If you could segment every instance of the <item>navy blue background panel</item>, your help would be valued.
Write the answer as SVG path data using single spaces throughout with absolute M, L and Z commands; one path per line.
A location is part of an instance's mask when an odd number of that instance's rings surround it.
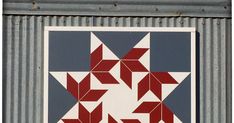
M 190 69 L 191 61 L 191 37 L 191 33 L 187 32 L 152 32 L 151 35 L 150 50 L 151 48 L 150 59 L 150 67 L 151 71 L 163 71 L 168 72 L 166 71 L 177 72 L 189 72 L 191 68 Z
M 90 32 L 86 32 L 66 31 L 50 31 L 49 34 L 49 71 L 88 71 L 90 68 L 90 63 L 86 61 L 90 61 Z

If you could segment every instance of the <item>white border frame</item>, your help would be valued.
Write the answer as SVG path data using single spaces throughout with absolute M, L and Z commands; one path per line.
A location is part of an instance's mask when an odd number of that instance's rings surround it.
M 80 27 L 68 26 L 64 27 L 52 26 L 45 26 L 44 31 L 44 79 L 44 90 L 43 115 L 44 113 L 43 119 L 44 123 L 48 123 L 48 58 L 49 38 L 49 31 L 91 31 L 89 32 L 96 31 L 109 31 L 107 32 L 114 31 L 119 31 L 124 32 L 122 31 L 140 32 L 144 31 L 145 32 L 191 32 L 191 123 L 196 123 L 196 75 L 196 29 L 193 27 Z

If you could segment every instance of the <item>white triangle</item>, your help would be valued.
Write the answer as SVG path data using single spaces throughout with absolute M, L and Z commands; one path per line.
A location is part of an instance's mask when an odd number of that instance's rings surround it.
M 145 52 L 145 53 L 139 60 L 147 70 L 150 70 L 150 48 L 149 50 Z
M 79 102 L 90 112 L 92 112 L 100 103 L 101 102 Z
M 103 59 L 116 60 L 120 59 L 107 47 L 104 43 L 103 46 Z
M 103 44 L 99 38 L 97 37 L 91 32 L 91 44 L 90 53 L 91 53 L 96 49 L 102 44 Z
M 65 123 L 61 120 L 60 120 L 56 123 Z
M 120 62 L 119 62 L 114 65 L 116 66 L 113 66 L 111 70 L 109 72 L 119 83 L 121 81 L 120 74 Z
M 77 102 L 63 117 L 63 119 L 77 119 L 78 117 L 78 109 L 79 111 L 78 107 L 79 109 L 79 105 Z
M 174 123 L 182 123 L 182 121 L 175 115 L 173 115 Z
M 157 123 L 166 123 L 162 120 L 161 120 Z
M 103 84 L 92 74 L 90 74 L 91 78 L 91 89 L 107 89 L 111 87 L 112 86 L 114 85 L 110 84 Z
M 189 72 L 169 72 L 170 75 L 179 83 L 180 83 L 191 73 Z
M 163 100 L 176 88 L 179 84 L 162 84 L 162 100 Z
M 136 85 L 150 72 L 132 72 L 132 83 L 136 84 Z
M 90 73 L 88 72 L 68 72 L 70 76 L 71 75 L 73 78 L 74 79 L 79 83 Z
M 59 83 L 63 85 L 64 88 L 67 88 L 67 72 L 50 72 L 50 73 Z
M 161 100 L 156 96 L 153 94 L 153 92 L 149 90 L 140 100 L 141 102 L 141 100 L 144 101 L 156 101 L 157 102 Z
M 140 40 L 142 41 L 140 41 L 133 47 L 136 48 L 150 48 L 150 33 L 147 33 L 149 34 L 145 34 L 147 35 Z
M 137 97 L 138 91 L 138 83 L 149 73 L 147 72 L 132 72 L 132 92 L 134 92 L 134 96 L 136 101 L 138 100 L 138 95 Z

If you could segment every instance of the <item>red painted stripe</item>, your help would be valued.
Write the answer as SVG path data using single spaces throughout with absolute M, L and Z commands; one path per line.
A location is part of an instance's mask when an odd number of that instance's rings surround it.
M 83 101 L 97 101 L 104 95 L 107 90 L 91 90 L 80 100 Z
M 117 65 L 115 64 L 119 61 L 117 60 L 103 60 L 91 71 L 108 71 L 112 69 L 114 65 Z
M 75 79 L 72 79 L 74 78 L 67 73 L 67 88 L 68 92 L 69 92 L 78 100 L 79 99 L 78 94 L 78 84 Z
M 101 50 L 103 50 L 103 46 L 101 45 L 91 53 L 91 69 L 93 69 L 102 59 L 102 55 L 103 51 Z
M 91 123 L 99 123 L 102 119 L 102 103 L 100 103 L 91 113 Z
M 93 75 L 103 84 L 119 84 L 119 82 L 108 72 L 93 72 Z
M 79 104 L 79 119 L 84 123 L 90 123 L 90 114 L 86 108 L 81 104 Z
M 158 102 L 144 102 L 139 106 L 137 108 L 133 113 L 149 113 L 153 111 L 160 103 Z
M 174 121 L 173 117 L 173 113 L 163 104 L 162 105 L 162 109 L 163 113 L 162 111 L 163 117 L 162 118 L 165 123 L 173 123 L 173 119 Z
M 140 100 L 150 89 L 150 83 L 149 78 L 149 74 L 147 74 L 138 84 L 138 100 Z
M 83 97 L 90 89 L 90 74 L 88 74 L 79 84 L 79 94 L 80 98 L 84 98 Z
M 128 54 L 124 56 L 123 59 L 138 59 L 143 56 L 148 49 L 149 48 L 133 48 L 132 50 L 127 53 Z
M 121 61 L 133 72 L 148 72 L 148 70 L 138 61 Z
M 150 89 L 161 101 L 161 96 L 162 98 L 161 94 L 162 96 L 162 84 L 156 79 L 152 76 L 152 73 L 150 76 Z
M 129 88 L 132 88 L 132 74 L 128 67 L 123 63 L 121 61 L 120 68 L 120 78 L 126 83 Z
M 161 104 L 158 104 L 160 105 L 156 107 L 150 114 L 150 123 L 158 123 L 161 119 Z
M 153 76 L 158 79 L 161 83 L 166 84 L 177 84 L 177 81 L 167 72 L 152 72 Z
M 139 120 L 135 119 L 122 119 L 123 123 L 141 123 Z
M 108 114 L 108 123 L 118 123 L 112 116 Z

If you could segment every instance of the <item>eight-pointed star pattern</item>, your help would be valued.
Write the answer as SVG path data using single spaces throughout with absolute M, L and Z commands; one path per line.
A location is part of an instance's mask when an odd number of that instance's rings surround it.
M 51 75 L 62 84 L 67 91 L 73 95 L 78 102 L 57 122 L 60 123 L 100 123 L 98 122 L 107 123 L 148 123 L 181 123 L 180 119 L 162 102 L 190 73 L 188 72 L 166 72 L 150 71 L 150 60 L 150 33 L 146 34 L 124 57 L 118 58 L 96 35 L 91 32 L 90 65 L 90 71 L 64 72 L 50 72 Z

